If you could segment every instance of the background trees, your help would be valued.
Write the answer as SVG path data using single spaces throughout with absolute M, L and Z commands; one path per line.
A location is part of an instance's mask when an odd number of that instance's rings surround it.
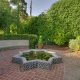
M 23 20 L 27 19 L 25 18 L 29 16 L 28 15 L 26 12 L 27 8 L 27 2 L 26 4 L 25 0 L 10 0 L 10 3 L 17 6 L 18 13 L 21 19 L 22 17 L 22 21 Z
M 6 35 L 8 33 L 10 33 L 10 27 L 9 29 L 10 23 L 10 16 L 9 18 L 10 14 L 11 7 L 9 6 L 9 2 L 7 0 L 5 1 L 1 0 L 0 3 L 0 29 L 5 31 Z
M 62 45 L 68 42 L 69 40 L 69 39 L 73 38 L 77 38 L 75 37 L 80 34 L 80 27 L 79 29 L 80 25 L 80 22 L 79 24 L 80 20 L 80 1 L 78 0 L 73 0 L 75 1 L 71 0 L 61 0 L 59 1 L 51 6 L 52 7 L 48 10 L 47 15 L 47 19 L 49 23 L 49 25 L 48 25 L 51 30 L 52 35 L 51 33 L 50 37 L 50 41 L 55 43 L 59 45 Z
M 28 16 L 27 12 L 26 14 L 27 2 L 26 4 L 25 0 L 8 0 L 10 1 L 6 0 L 0 0 L 0 25 L 1 23 L 0 30 L 1 33 L 1 29 L 5 34 L 9 33 L 7 34 L 12 33 L 19 33 L 19 34 L 23 32 L 20 30 L 22 30 L 21 25 L 22 22 L 25 22 Z M 13 4 L 17 6 L 17 8 L 13 9 L 10 4 Z
M 37 24 L 38 17 L 32 17 L 30 18 L 29 18 L 25 27 L 25 33 L 34 34 L 38 34 L 38 22 Z
M 5 33 L 10 33 L 10 30 L 12 34 L 16 33 L 17 35 L 17 33 L 22 34 L 35 34 L 39 36 L 41 35 L 43 36 L 43 40 L 45 44 L 52 44 L 63 45 L 69 42 L 70 39 L 76 38 L 76 36 L 80 35 L 80 0 L 61 0 L 53 4 L 47 12 L 45 14 L 44 12 L 42 13 L 38 16 L 36 16 L 28 17 L 28 14 L 26 13 L 27 3 L 26 4 L 25 0 L 9 0 L 12 2 L 10 3 L 7 1 L 1 0 L 0 5 L 0 29 L 4 30 L 5 27 Z M 14 4 L 18 7 L 15 9 L 11 9 L 10 4 Z
M 16 23 L 17 27 L 17 33 L 20 34 L 21 33 L 21 29 L 22 29 L 20 24 L 20 20 L 21 22 L 25 21 L 28 15 L 26 12 L 27 6 L 27 2 L 26 4 L 25 0 L 10 0 L 11 4 L 18 6 L 17 7 L 16 11 L 17 9 L 16 21 L 17 19 L 17 25 Z

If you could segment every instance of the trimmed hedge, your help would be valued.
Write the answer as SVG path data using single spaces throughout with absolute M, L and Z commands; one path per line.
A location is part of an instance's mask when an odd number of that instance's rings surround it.
M 29 48 L 31 49 L 35 48 L 35 45 L 37 45 L 37 41 L 38 39 L 37 35 L 29 34 L 4 34 L 2 35 L 1 33 L 0 38 L 0 40 L 29 40 Z

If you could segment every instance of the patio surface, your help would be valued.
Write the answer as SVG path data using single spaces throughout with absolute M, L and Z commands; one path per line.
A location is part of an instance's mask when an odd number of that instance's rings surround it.
M 48 50 L 56 51 L 58 55 L 61 55 L 63 60 L 63 63 L 55 65 L 55 68 L 54 69 L 50 71 L 48 70 L 38 69 L 34 69 L 25 71 L 21 71 L 19 65 L 11 62 L 12 58 L 12 56 L 13 56 L 19 53 L 19 51 L 25 50 L 27 49 L 13 49 L 15 50 L 11 50 L 1 51 L 0 54 L 0 80 L 80 80 L 80 55 L 78 55 L 75 53 L 73 53 L 68 50 L 60 50 L 50 49 Z

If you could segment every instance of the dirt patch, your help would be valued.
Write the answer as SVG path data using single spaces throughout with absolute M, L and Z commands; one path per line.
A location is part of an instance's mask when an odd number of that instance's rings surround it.
M 69 47 L 67 45 L 63 46 L 51 45 L 46 45 L 42 48 L 47 49 L 51 49 L 60 50 L 64 50 L 62 51 L 66 50 L 69 50 Z

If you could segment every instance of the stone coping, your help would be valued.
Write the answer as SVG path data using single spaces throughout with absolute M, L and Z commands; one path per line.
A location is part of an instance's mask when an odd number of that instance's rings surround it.
M 0 51 L 10 50 L 18 48 L 16 49 L 25 48 L 29 49 L 29 40 L 0 40 Z
M 59 57 L 56 53 L 56 52 L 49 51 L 45 49 L 40 49 L 42 50 L 36 49 L 28 49 L 30 50 L 20 51 L 18 52 L 20 53 L 12 57 L 12 62 L 15 63 L 20 64 L 20 67 L 24 68 L 22 69 L 24 70 L 28 70 L 36 68 L 46 69 L 47 70 L 51 70 L 54 64 L 57 64 L 62 62 L 62 59 L 60 55 Z M 53 55 L 53 57 L 51 57 L 47 60 L 49 61 L 42 60 L 36 59 L 38 60 L 31 60 L 27 61 L 25 57 L 22 57 L 23 53 L 27 52 L 31 52 L 32 51 L 39 51 L 37 52 L 42 51 L 44 51 L 45 52 Z
M 29 46 L 29 40 L 0 40 L 0 49 L 3 48 L 12 47 L 14 47 L 17 46 L 15 47 L 20 46 Z

